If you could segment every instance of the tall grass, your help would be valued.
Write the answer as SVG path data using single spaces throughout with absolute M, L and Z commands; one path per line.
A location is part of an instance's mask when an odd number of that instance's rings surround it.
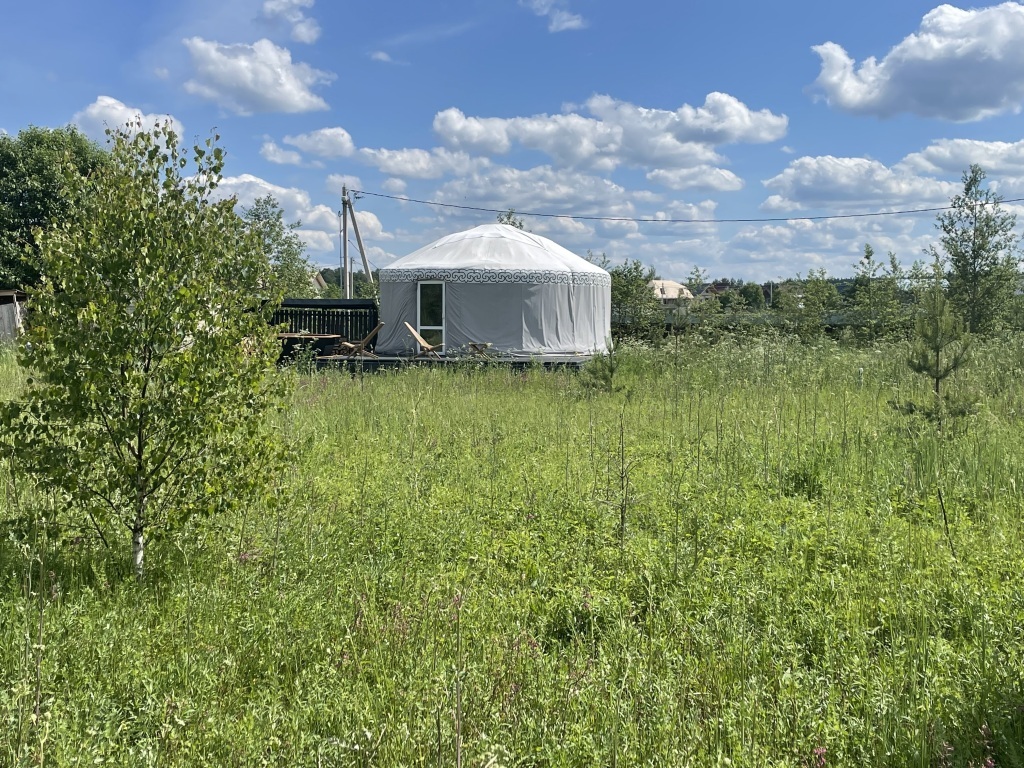
M 1021 346 L 1011 341 L 983 348 L 953 386 L 974 407 L 941 428 L 902 406 L 929 398 L 927 383 L 907 373 L 902 347 L 856 350 L 775 339 L 724 341 L 710 346 L 695 340 L 657 350 L 623 347 L 612 392 L 572 372 L 473 367 L 445 371 L 423 368 L 370 376 L 301 375 L 280 426 L 297 448 L 294 472 L 272 506 L 197 525 L 176 541 L 157 542 L 151 579 L 141 587 L 124 578 L 126 556 L 31 525 L 13 526 L 0 551 L 0 764 L 253 765 L 781 765 L 1024 765 L 1022 513 Z M 22 374 L 3 362 L 1 388 L 16 393 Z M 56 501 L 19 496 L 39 512 Z

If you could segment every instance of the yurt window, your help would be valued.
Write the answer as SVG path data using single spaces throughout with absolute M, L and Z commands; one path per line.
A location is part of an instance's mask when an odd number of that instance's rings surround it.
M 418 330 L 423 339 L 430 344 L 444 344 L 444 283 L 437 281 L 425 281 L 418 284 Z

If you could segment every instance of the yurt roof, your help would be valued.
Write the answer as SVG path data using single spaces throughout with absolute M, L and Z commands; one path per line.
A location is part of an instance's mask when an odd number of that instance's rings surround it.
M 561 283 L 610 285 L 610 277 L 607 272 L 547 238 L 503 224 L 486 224 L 468 230 L 447 235 L 382 268 L 379 274 L 382 282 L 399 282 L 436 279 L 454 282 L 484 282 Z

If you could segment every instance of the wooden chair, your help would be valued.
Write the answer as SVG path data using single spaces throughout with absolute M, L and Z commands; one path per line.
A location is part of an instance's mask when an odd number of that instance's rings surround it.
M 406 320 L 405 325 L 415 341 L 419 345 L 420 350 L 414 357 L 424 356 L 429 358 L 430 357 L 440 360 L 441 358 L 437 350 L 443 345 L 439 344 L 432 345 L 426 342 L 413 326 L 412 327 Z
M 366 356 L 376 358 L 377 356 L 366 348 L 383 326 L 384 322 L 379 322 L 364 338 L 356 342 L 342 341 L 337 344 L 333 354 L 321 359 L 333 359 L 356 358 Z

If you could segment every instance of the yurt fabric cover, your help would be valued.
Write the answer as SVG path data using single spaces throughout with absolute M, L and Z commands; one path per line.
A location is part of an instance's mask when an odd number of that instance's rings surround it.
M 445 288 L 445 352 L 453 353 L 473 343 L 489 343 L 493 351 L 518 356 L 587 355 L 606 351 L 610 330 L 610 274 L 546 238 L 503 224 L 488 224 L 444 237 L 379 270 L 381 330 L 376 348 L 378 354 L 406 355 L 416 347 L 404 323 L 417 327 L 418 284 L 422 281 L 443 281 Z

